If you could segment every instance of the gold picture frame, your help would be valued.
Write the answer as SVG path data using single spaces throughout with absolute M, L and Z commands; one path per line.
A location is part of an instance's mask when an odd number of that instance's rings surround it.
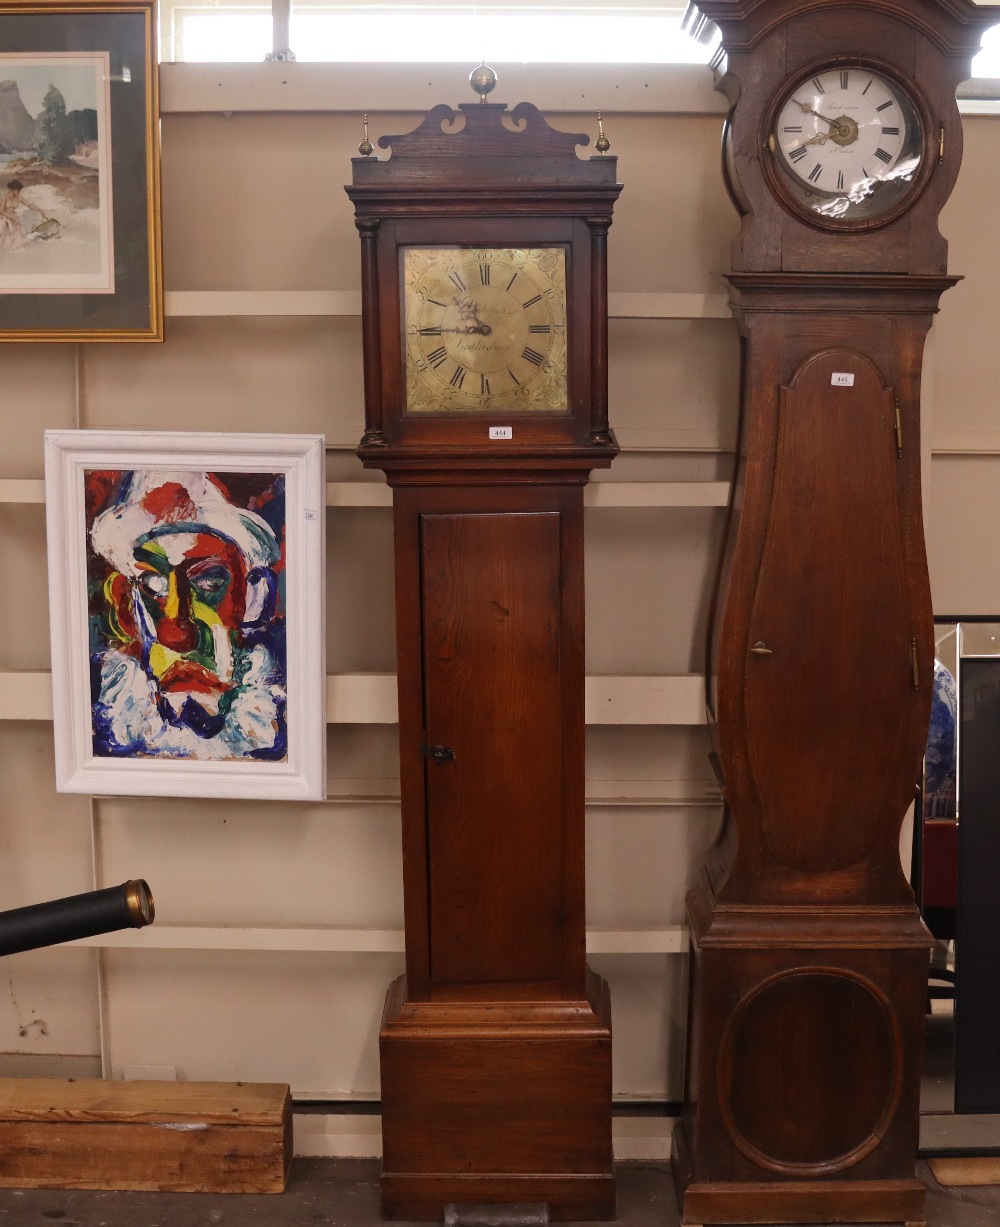
M 156 0 L 0 0 L 0 342 L 163 341 L 163 320 Z

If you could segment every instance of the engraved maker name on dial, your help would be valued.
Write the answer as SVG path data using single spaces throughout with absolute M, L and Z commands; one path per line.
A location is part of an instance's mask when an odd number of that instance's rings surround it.
M 411 248 L 404 251 L 407 408 L 410 412 L 508 408 L 529 411 L 566 411 L 566 349 L 565 254 L 562 248 L 536 249 Z

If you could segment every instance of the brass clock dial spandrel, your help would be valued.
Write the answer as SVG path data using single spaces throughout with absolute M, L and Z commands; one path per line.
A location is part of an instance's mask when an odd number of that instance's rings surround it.
M 405 334 L 406 412 L 415 414 L 490 411 L 560 413 L 568 411 L 567 354 L 566 255 L 562 247 L 532 248 L 435 246 L 403 248 L 403 307 Z

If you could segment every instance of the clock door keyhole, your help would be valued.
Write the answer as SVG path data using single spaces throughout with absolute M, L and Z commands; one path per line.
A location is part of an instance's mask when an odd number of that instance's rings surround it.
M 456 757 L 454 750 L 442 744 L 429 745 L 425 742 L 421 742 L 419 747 L 421 752 L 426 756 L 431 758 L 439 765 L 450 761 L 454 761 Z

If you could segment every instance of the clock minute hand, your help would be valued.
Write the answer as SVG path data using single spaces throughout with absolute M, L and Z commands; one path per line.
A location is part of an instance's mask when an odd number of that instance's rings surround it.
M 836 131 L 844 134 L 842 125 L 839 120 L 829 118 L 818 111 L 797 99 L 794 99 L 795 103 L 799 106 L 802 111 L 814 115 L 830 125 L 831 131 Z

